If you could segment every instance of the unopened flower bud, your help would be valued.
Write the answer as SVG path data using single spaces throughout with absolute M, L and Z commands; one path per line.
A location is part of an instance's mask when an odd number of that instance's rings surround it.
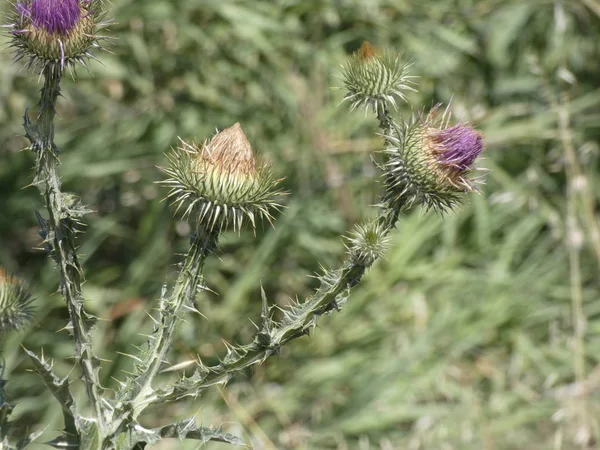
M 25 285 L 17 278 L 9 274 L 0 266 L 0 334 L 18 330 L 31 320 L 33 314 L 32 295 Z
M 464 192 L 476 191 L 477 178 L 470 177 L 474 162 L 483 150 L 483 136 L 466 123 L 449 126 L 449 116 L 446 111 L 440 118 L 436 106 L 425 118 L 417 117 L 401 126 L 395 125 L 389 134 L 385 136 L 386 144 L 385 152 L 390 156 L 385 166 L 389 200 L 409 206 L 417 202 L 439 211 L 444 211 L 460 201 Z
M 61 70 L 66 65 L 71 65 L 77 62 L 84 63 L 85 59 L 93 56 L 91 49 L 99 47 L 99 43 L 104 37 L 97 35 L 98 31 L 109 23 L 104 20 L 105 14 L 102 7 L 102 0 L 17 0 L 12 16 L 12 22 L 9 26 L 12 39 L 12 45 L 16 50 L 17 59 L 27 58 L 29 67 L 55 67 Z
M 181 140 L 180 145 L 167 155 L 169 166 L 161 169 L 170 177 L 160 183 L 171 188 L 168 197 L 172 199 L 178 209 L 185 205 L 184 216 L 193 215 L 199 223 L 209 229 L 224 229 L 230 222 L 235 230 L 239 230 L 244 219 L 249 219 L 254 228 L 257 216 L 272 220 L 270 209 L 279 207 L 275 199 L 281 192 L 277 187 L 280 181 L 273 176 L 270 167 L 256 159 L 251 146 L 239 123 L 231 127 L 223 130 L 202 145 L 189 144 Z
M 376 221 L 363 224 L 357 224 L 351 233 L 347 238 L 348 243 L 347 247 L 349 255 L 355 263 L 368 267 L 372 265 L 374 261 L 381 257 L 385 252 L 389 245 L 389 238 L 383 225 L 380 224 Z
M 343 100 L 350 100 L 352 110 L 361 106 L 372 107 L 376 113 L 390 103 L 396 109 L 396 99 L 406 101 L 406 92 L 415 90 L 412 86 L 413 77 L 408 74 L 408 65 L 402 61 L 400 55 L 374 48 L 369 42 L 365 41 L 360 49 L 349 57 L 342 67 L 342 81 L 347 92 Z

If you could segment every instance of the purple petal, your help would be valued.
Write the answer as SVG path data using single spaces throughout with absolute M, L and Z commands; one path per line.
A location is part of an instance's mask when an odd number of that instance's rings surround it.
M 29 4 L 27 2 L 21 1 L 22 2 L 17 2 L 15 7 L 16 11 L 21 17 L 23 20 L 30 19 L 31 15 L 31 8 Z
M 433 137 L 440 146 L 441 151 L 438 155 L 439 160 L 444 163 L 455 166 L 461 170 L 465 170 L 469 168 L 480 154 L 483 148 L 483 140 L 481 135 L 471 127 L 463 125 L 456 125 L 450 128 L 436 132 Z
M 67 34 L 76 26 L 81 17 L 81 13 L 79 0 L 32 0 L 30 14 L 33 25 L 37 28 L 42 29 L 51 34 Z

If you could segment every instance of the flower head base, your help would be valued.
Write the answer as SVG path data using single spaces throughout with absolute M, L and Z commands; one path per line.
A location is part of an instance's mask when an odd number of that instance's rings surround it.
M 412 86 L 414 77 L 407 74 L 409 65 L 402 62 L 400 55 L 381 51 L 371 46 L 369 42 L 365 41 L 359 50 L 350 56 L 342 67 L 342 81 L 347 92 L 343 100 L 350 100 L 352 110 L 361 106 L 372 107 L 376 113 L 384 108 L 388 103 L 397 108 L 396 99 L 406 100 L 406 91 L 416 91 Z
M 445 211 L 460 201 L 463 193 L 477 190 L 476 184 L 479 178 L 472 178 L 468 176 L 476 159 L 483 150 L 483 136 L 467 124 L 459 124 L 449 127 L 450 118 L 447 111 L 438 119 L 438 104 L 425 118 L 417 117 L 401 126 L 395 125 L 389 134 L 384 136 L 387 145 L 384 151 L 390 157 L 384 166 L 388 187 L 387 200 L 409 206 L 416 203 L 423 203 L 426 207 L 441 211 Z
M 169 166 L 161 169 L 170 177 L 160 183 L 172 188 L 168 195 L 179 210 L 185 204 L 184 218 L 194 213 L 198 226 L 202 225 L 210 230 L 222 230 L 232 223 L 234 231 L 240 229 L 244 219 L 248 219 L 255 228 L 257 216 L 272 221 L 270 209 L 279 207 L 274 198 L 281 194 L 277 187 L 280 181 L 273 176 L 269 167 L 257 160 L 240 124 L 236 123 L 232 127 L 225 129 L 218 133 L 209 141 L 200 146 L 182 141 L 180 146 L 167 155 Z
M 16 331 L 26 325 L 31 319 L 33 314 L 32 299 L 32 295 L 26 287 L 21 281 L 5 272 L 0 266 L 0 334 Z
M 66 65 L 72 65 L 76 62 L 84 64 L 85 58 L 94 57 L 90 49 L 99 47 L 99 43 L 104 37 L 97 35 L 98 30 L 106 26 L 108 22 L 103 20 L 104 16 L 101 0 L 19 0 L 16 4 L 11 23 L 9 27 L 12 38 L 12 45 L 16 50 L 16 59 L 28 58 L 28 67 L 55 67 L 60 70 Z

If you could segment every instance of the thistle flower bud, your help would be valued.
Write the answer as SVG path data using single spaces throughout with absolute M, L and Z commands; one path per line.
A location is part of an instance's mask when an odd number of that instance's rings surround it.
M 193 215 L 198 225 L 202 225 L 211 230 L 222 230 L 231 222 L 234 230 L 239 230 L 245 218 L 250 220 L 252 226 L 256 227 L 256 217 L 265 218 L 272 222 L 271 208 L 278 208 L 275 198 L 282 193 L 277 187 L 281 180 L 274 177 L 269 166 L 256 159 L 251 146 L 239 123 L 219 132 L 210 140 L 201 145 L 187 143 L 181 140 L 180 145 L 167 155 L 168 167 L 160 169 L 170 177 L 160 183 L 171 188 L 168 195 L 179 210 L 182 205 L 186 205 L 184 217 Z
M 343 100 L 350 100 L 352 110 L 361 106 L 367 107 L 372 106 L 375 112 L 383 110 L 388 103 L 397 108 L 396 99 L 406 100 L 405 91 L 416 91 L 412 86 L 414 77 L 408 74 L 409 65 L 402 62 L 400 55 L 374 48 L 369 42 L 365 41 L 359 50 L 350 56 L 342 67 L 342 81 L 347 92 Z
M 372 265 L 374 261 L 381 257 L 385 252 L 389 245 L 389 238 L 383 225 L 374 221 L 363 224 L 357 224 L 347 238 L 348 244 L 346 245 L 349 255 L 355 263 L 368 267 Z
M 0 266 L 0 334 L 18 330 L 31 320 L 33 313 L 32 298 L 32 294 L 22 282 L 9 274 Z
M 467 124 L 449 125 L 450 117 L 447 109 L 440 118 L 437 104 L 425 118 L 418 116 L 400 126 L 395 123 L 389 135 L 384 136 L 387 145 L 384 151 L 390 157 L 384 166 L 388 189 L 388 201 L 398 202 L 409 207 L 416 202 L 439 211 L 444 211 L 460 201 L 463 193 L 477 190 L 476 186 L 478 178 L 469 177 L 476 159 L 483 150 L 483 136 Z
M 102 0 L 17 0 L 12 15 L 12 23 L 8 25 L 12 39 L 11 46 L 16 49 L 16 59 L 28 58 L 28 67 L 44 68 L 49 66 L 61 70 L 66 66 L 79 62 L 85 65 L 85 58 L 94 58 L 91 49 L 99 47 L 99 42 L 105 38 L 97 34 L 100 29 L 106 26 L 108 22 L 103 20 L 105 15 L 102 6 Z

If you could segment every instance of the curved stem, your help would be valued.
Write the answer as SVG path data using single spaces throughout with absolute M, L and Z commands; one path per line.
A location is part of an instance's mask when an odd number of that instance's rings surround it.
M 219 365 L 208 367 L 201 364 L 191 377 L 182 379 L 175 384 L 157 392 L 147 399 L 148 403 L 157 404 L 175 401 L 187 396 L 197 396 L 205 389 L 214 385 L 226 383 L 232 375 L 266 359 L 271 355 L 277 353 L 282 346 L 297 338 L 308 334 L 321 316 L 339 309 L 347 299 L 351 289 L 359 283 L 367 267 L 349 257 L 339 269 L 328 271 L 320 277 L 321 284 L 315 293 L 300 304 L 295 304 L 284 310 L 284 320 L 276 325 L 269 317 L 265 297 L 263 301 L 262 328 L 250 345 L 237 347 L 229 346 L 227 355 Z M 396 204 L 393 208 L 383 205 L 376 220 L 383 226 L 383 233 L 388 234 L 395 226 L 400 209 Z

